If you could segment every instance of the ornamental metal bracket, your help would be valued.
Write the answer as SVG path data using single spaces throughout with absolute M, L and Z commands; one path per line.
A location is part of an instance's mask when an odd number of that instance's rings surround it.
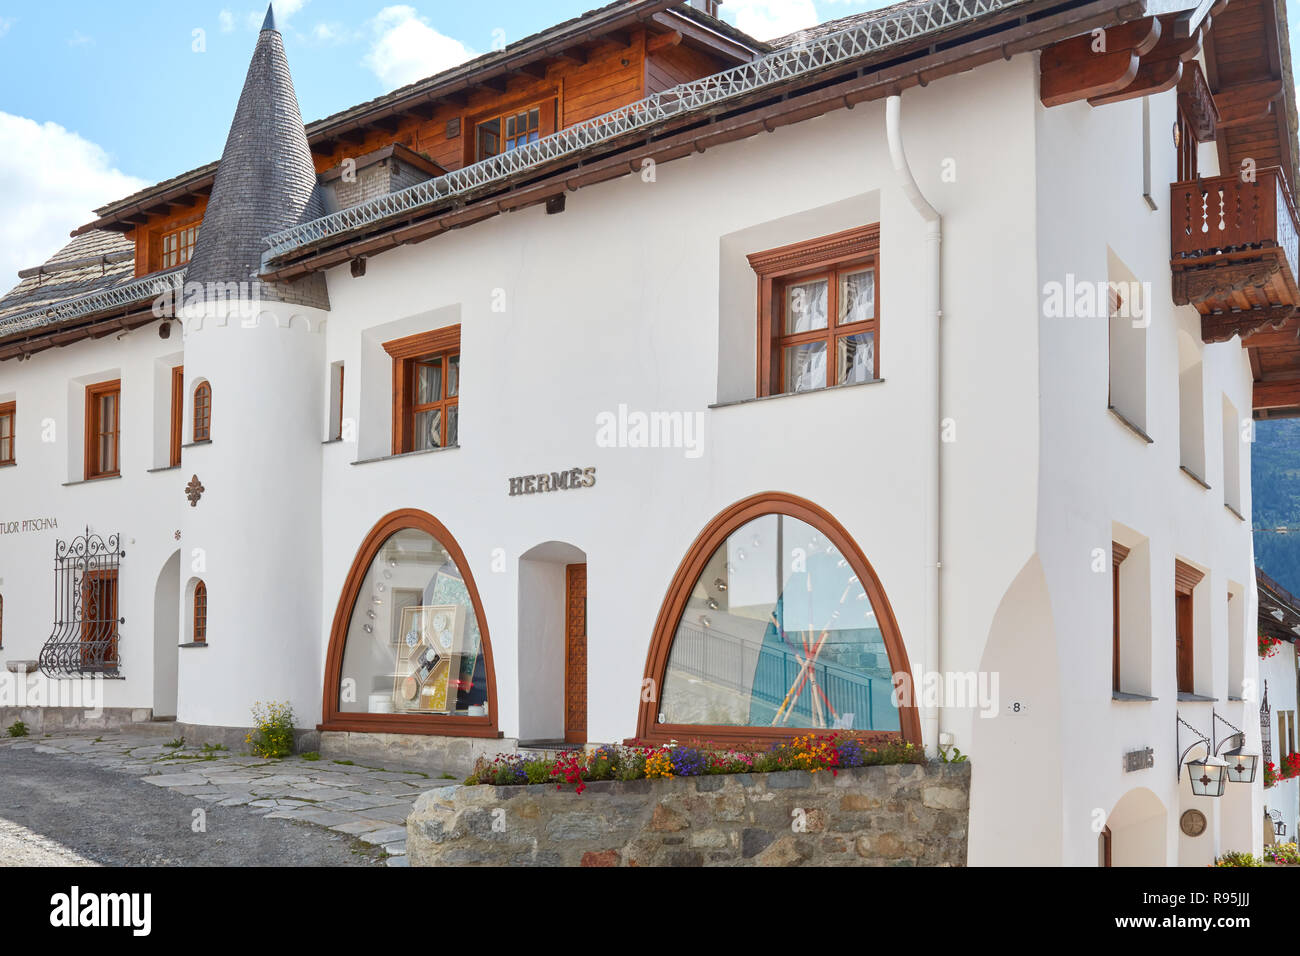
M 1246 743 L 1244 731 L 1217 715 L 1217 711 L 1212 709 L 1212 733 L 1214 740 L 1212 753 L 1219 754 L 1224 746 L 1235 737 L 1239 738 L 1238 747 L 1244 747 Z M 1234 732 L 1221 739 L 1217 738 L 1216 723 L 1223 723 Z
M 1194 748 L 1203 744 L 1208 748 L 1212 748 L 1212 740 L 1206 736 L 1179 716 L 1176 716 L 1176 748 L 1179 752 L 1177 763 L 1176 779 L 1181 781 L 1181 769 L 1187 756 Z M 1186 749 L 1181 748 L 1181 727 L 1185 727 L 1197 737 Z M 1209 749 L 1206 756 L 1212 756 L 1213 750 Z

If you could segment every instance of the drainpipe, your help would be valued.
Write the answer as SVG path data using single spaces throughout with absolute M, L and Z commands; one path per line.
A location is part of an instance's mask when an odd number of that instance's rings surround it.
M 940 414 L 942 394 L 941 385 L 941 255 L 942 225 L 940 215 L 921 193 L 910 170 L 901 139 L 901 96 L 895 93 L 886 99 L 886 131 L 891 160 L 899 187 L 926 224 L 925 245 L 929 276 L 927 283 L 924 314 L 929 337 L 929 388 L 922 411 L 922 419 L 930 439 L 926 454 L 925 573 L 925 615 L 924 656 L 921 671 L 914 673 L 913 694 L 917 694 L 927 674 L 940 674 L 940 548 L 941 538 L 940 457 L 941 443 Z M 933 755 L 941 742 L 938 703 L 925 703 L 922 709 L 922 742 Z

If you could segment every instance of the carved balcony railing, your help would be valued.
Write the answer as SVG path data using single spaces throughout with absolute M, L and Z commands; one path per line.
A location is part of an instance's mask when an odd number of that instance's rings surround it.
M 1226 337 L 1268 324 L 1276 325 L 1293 315 L 1300 299 L 1297 277 L 1300 272 L 1300 233 L 1295 206 L 1285 177 L 1279 168 L 1259 169 L 1252 180 L 1236 175 L 1172 184 L 1171 189 L 1171 261 L 1174 303 L 1194 305 L 1202 315 L 1208 342 Z

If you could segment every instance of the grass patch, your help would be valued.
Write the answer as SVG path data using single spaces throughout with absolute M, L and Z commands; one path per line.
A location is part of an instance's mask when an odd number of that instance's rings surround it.
M 12 738 L 24 737 L 29 736 L 30 731 L 24 721 L 17 720 L 7 728 L 7 735 Z
M 301 759 L 312 762 L 320 761 L 321 757 L 320 753 L 315 751 L 310 751 L 308 752 L 304 752 L 299 755 Z
M 185 741 L 183 737 L 178 737 L 164 744 L 165 747 L 176 749 L 183 748 Z
M 337 759 L 332 761 L 335 764 L 347 766 L 355 766 L 354 762 L 346 759 L 342 760 Z

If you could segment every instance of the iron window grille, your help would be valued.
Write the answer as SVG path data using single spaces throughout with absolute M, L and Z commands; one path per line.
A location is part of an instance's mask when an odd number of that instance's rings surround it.
M 126 621 L 121 617 L 118 590 L 118 571 L 125 552 L 120 549 L 118 533 L 102 537 L 87 531 L 69 541 L 56 540 L 55 557 L 55 619 L 52 632 L 40 651 L 37 663 L 42 674 L 52 678 L 94 675 L 117 677 L 120 665 L 119 640 L 121 627 Z

